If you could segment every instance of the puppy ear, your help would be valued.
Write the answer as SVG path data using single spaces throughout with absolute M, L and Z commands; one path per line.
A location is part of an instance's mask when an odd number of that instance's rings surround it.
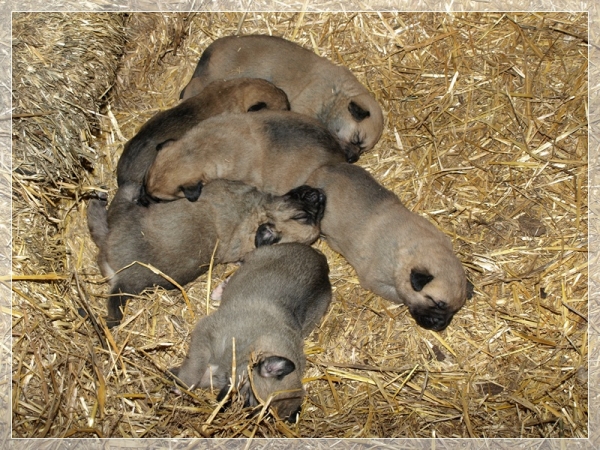
M 260 376 L 266 378 L 274 378 L 281 379 L 295 370 L 295 364 L 287 358 L 278 356 L 270 356 L 260 361 L 257 366 Z
M 267 108 L 267 104 L 264 102 L 257 102 L 257 103 L 250 106 L 247 110 L 247 112 L 252 112 L 261 110 Z
M 180 186 L 180 188 L 184 195 L 186 199 L 190 201 L 190 202 L 194 202 L 197 201 L 201 194 L 203 186 L 203 185 L 202 181 L 197 184 L 192 186 Z
M 270 223 L 264 223 L 259 226 L 255 236 L 255 247 L 259 248 L 258 247 L 266 245 L 271 245 L 276 243 L 281 240 L 281 235 L 274 229 L 274 225 Z
M 354 119 L 359 122 L 370 116 L 370 112 L 369 111 L 364 109 L 352 100 L 349 104 L 348 109 Z
M 428 283 L 434 279 L 434 276 L 430 274 L 425 270 L 411 269 L 410 279 L 412 288 L 417 292 L 420 292 Z

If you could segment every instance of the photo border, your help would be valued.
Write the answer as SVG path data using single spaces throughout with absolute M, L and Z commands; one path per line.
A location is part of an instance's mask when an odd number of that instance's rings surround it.
M 0 0 L 0 175 L 0 293 L 0 448 L 70 448 L 100 449 L 109 448 L 213 448 L 217 449 L 284 448 L 333 448 L 337 449 L 390 448 L 455 448 L 468 449 L 491 448 L 528 448 L 551 449 L 599 447 L 600 372 L 598 347 L 600 280 L 598 265 L 598 232 L 600 224 L 594 211 L 600 212 L 600 131 L 600 119 L 598 107 L 600 102 L 600 24 L 597 0 L 582 1 L 560 0 L 549 3 L 538 0 L 532 3 L 521 0 L 460 0 L 434 1 L 418 0 L 348 1 L 342 2 L 310 1 L 283 3 L 269 0 L 230 1 L 226 0 L 170 0 L 164 1 L 130 0 L 124 4 L 116 4 L 106 0 L 75 1 L 43 0 L 22 1 Z M 253 439 L 249 443 L 247 439 L 57 439 L 13 439 L 11 421 L 12 391 L 11 372 L 11 269 L 12 213 L 11 158 L 12 122 L 11 85 L 12 81 L 11 20 L 13 11 L 100 12 L 215 12 L 222 11 L 257 12 L 270 10 L 318 12 L 380 11 L 407 12 L 421 11 L 442 12 L 555 12 L 563 11 L 588 12 L 589 61 L 588 66 L 588 184 L 588 321 L 588 365 L 589 373 L 588 396 L 588 439 L 447 439 Z

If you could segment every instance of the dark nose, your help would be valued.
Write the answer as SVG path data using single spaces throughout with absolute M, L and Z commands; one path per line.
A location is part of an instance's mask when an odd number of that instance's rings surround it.
M 347 162 L 350 163 L 354 163 L 358 161 L 359 157 L 359 155 L 357 154 L 348 154 L 347 157 Z
M 422 314 L 412 314 L 417 324 L 423 328 L 428 329 L 435 331 L 443 331 L 450 323 L 452 319 L 452 316 L 443 316 Z

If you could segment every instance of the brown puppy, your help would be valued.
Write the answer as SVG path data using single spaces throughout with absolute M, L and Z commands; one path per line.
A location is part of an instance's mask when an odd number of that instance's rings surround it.
M 420 326 L 438 331 L 447 327 L 453 316 L 465 303 L 467 296 L 467 281 L 463 267 L 453 251 L 450 240 L 427 220 L 404 207 L 396 195 L 384 188 L 363 168 L 344 163 L 320 168 L 308 179 L 308 183 L 324 190 L 327 197 L 327 206 L 321 225 L 321 230 L 331 248 L 343 255 L 356 271 L 362 286 L 391 301 L 406 304 L 412 316 Z
M 188 353 L 181 367 L 170 370 L 189 388 L 203 388 L 214 387 L 221 390 L 218 398 L 222 399 L 228 391 L 232 374 L 232 342 L 235 338 L 236 373 L 242 384 L 240 389 L 247 406 L 254 406 L 267 401 L 273 396 L 270 405 L 274 407 L 279 417 L 293 421 L 300 409 L 304 393 L 302 386 L 302 376 L 305 366 L 305 357 L 303 353 L 303 340 L 321 320 L 329 305 L 331 298 L 331 287 L 328 277 L 329 270 L 325 256 L 306 245 L 292 243 L 258 248 L 246 256 L 242 265 L 224 287 L 219 308 L 216 312 L 200 320 L 194 329 Z M 247 373 L 249 364 L 251 368 L 250 378 Z
M 284 92 L 267 81 L 262 79 L 239 78 L 234 80 L 219 80 L 209 84 L 194 96 L 172 108 L 158 113 L 146 122 L 132 139 L 126 143 L 124 149 L 117 166 L 117 181 L 119 186 L 127 182 L 142 183 L 144 175 L 152 163 L 161 145 L 170 140 L 176 140 L 201 121 L 224 112 L 238 113 L 253 112 L 261 109 L 280 110 L 289 110 L 289 103 Z
M 185 197 L 194 202 L 200 195 L 203 183 L 218 178 L 242 181 L 266 192 L 281 195 L 291 189 L 302 184 L 315 169 L 325 164 L 345 161 L 344 154 L 337 140 L 316 120 L 304 115 L 288 111 L 270 111 L 264 110 L 249 114 L 224 114 L 204 120 L 178 140 L 165 144 L 156 157 L 146 176 L 145 191 L 140 199 L 143 205 L 152 200 L 167 201 Z
M 339 66 L 292 42 L 278 37 L 262 35 L 224 37 L 216 40 L 204 50 L 190 82 L 182 92 L 181 98 L 185 99 L 196 94 L 209 83 L 215 80 L 241 77 L 264 78 L 284 90 L 290 100 L 291 110 L 318 118 L 340 140 L 346 152 L 348 162 L 355 162 L 362 152 L 372 149 L 381 137 L 383 126 L 383 116 L 381 108 L 375 99 L 347 68 Z
M 104 276 L 111 277 L 111 295 L 107 302 L 107 324 L 112 327 L 121 322 L 122 310 L 128 298 L 155 284 L 172 290 L 174 286 L 163 277 L 136 262 L 152 265 L 182 285 L 192 281 L 207 270 L 214 247 L 218 243 L 215 259 L 217 263 L 236 262 L 255 247 L 281 242 L 313 243 L 318 237 L 320 220 L 323 214 L 325 199 L 322 191 L 305 186 L 295 188 L 282 197 L 276 197 L 239 182 L 217 180 L 208 184 L 202 197 L 198 202 L 179 201 L 142 207 L 135 202 L 140 187 L 130 183 L 120 187 L 107 212 L 104 201 L 92 200 L 88 206 L 88 225 L 93 239 L 100 249 L 98 262 Z

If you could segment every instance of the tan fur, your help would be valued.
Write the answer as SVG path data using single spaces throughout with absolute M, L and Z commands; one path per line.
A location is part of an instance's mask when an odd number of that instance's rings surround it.
M 284 92 L 267 81 L 262 79 L 239 78 L 232 80 L 217 80 L 207 85 L 192 97 L 174 107 L 156 114 L 144 124 L 133 138 L 126 143 L 124 149 L 117 166 L 117 180 L 119 185 L 129 182 L 142 183 L 144 175 L 156 156 L 158 148 L 167 141 L 178 139 L 202 120 L 227 112 L 234 113 L 241 113 L 252 112 L 262 109 L 279 110 L 289 110 L 289 103 Z
M 293 419 L 301 405 L 304 392 L 302 386 L 302 376 L 305 366 L 305 358 L 303 352 L 303 340 L 321 320 L 329 305 L 331 298 L 331 289 L 326 258 L 319 252 L 306 245 L 296 244 L 282 244 L 269 247 L 262 247 L 248 254 L 240 268 L 230 279 L 224 288 L 219 309 L 214 313 L 200 320 L 194 329 L 188 353 L 181 367 L 171 370 L 183 384 L 189 387 L 214 388 L 222 390 L 220 398 L 227 392 L 232 372 L 232 347 L 235 340 L 237 382 L 241 378 L 240 391 L 249 407 L 266 402 L 273 396 L 270 403 L 280 417 Z M 248 368 L 250 364 L 251 370 L 252 387 L 248 380 Z M 255 364 L 251 362 L 253 354 L 256 360 Z
M 136 263 L 121 272 L 115 272 L 137 261 L 154 266 L 181 285 L 190 282 L 207 270 L 214 248 L 218 241 L 215 263 L 236 262 L 257 245 L 267 245 L 278 242 L 312 243 L 319 237 L 319 222 L 323 213 L 325 198 L 321 191 L 305 186 L 298 187 L 281 197 L 263 193 L 252 187 L 239 182 L 217 180 L 208 184 L 201 199 L 194 203 L 183 200 L 144 207 L 135 203 L 140 187 L 132 183 L 121 186 L 107 211 L 104 202 L 93 200 L 88 207 L 88 224 L 93 238 L 99 248 L 99 266 L 105 276 L 111 276 L 111 296 L 108 301 L 108 322 L 111 327 L 118 324 L 122 316 L 120 308 L 124 306 L 128 297 L 142 292 L 145 288 L 157 285 L 171 289 L 175 287 L 163 277 Z
M 322 233 L 331 247 L 345 257 L 356 271 L 362 286 L 391 301 L 406 304 L 418 324 L 426 328 L 441 330 L 447 326 L 455 313 L 463 306 L 467 297 L 467 281 L 463 267 L 453 251 L 450 240 L 427 220 L 405 208 L 395 194 L 382 187 L 367 171 L 359 167 L 343 163 L 320 168 L 308 179 L 309 183 L 324 190 L 327 196 L 327 206 L 321 225 Z
M 146 177 L 145 187 L 146 195 L 153 199 L 168 201 L 186 196 L 191 202 L 198 198 L 201 186 L 204 182 L 219 178 L 243 181 L 264 191 L 280 195 L 292 188 L 303 184 L 307 177 L 317 168 L 325 164 L 344 161 L 344 155 L 336 139 L 315 119 L 289 111 L 260 111 L 250 114 L 224 114 L 202 121 L 179 140 L 170 143 L 160 150 Z
M 312 116 L 322 121 L 334 135 L 338 137 L 346 151 L 349 163 L 356 161 L 362 152 L 367 151 L 374 147 L 382 134 L 384 118 L 381 108 L 375 99 L 347 68 L 339 66 L 292 42 L 281 38 L 263 35 L 250 35 L 246 36 L 231 36 L 218 39 L 206 48 L 202 55 L 191 80 L 181 94 L 184 99 L 194 95 L 206 85 L 214 80 L 242 77 L 263 78 L 268 80 L 285 91 L 290 101 L 291 110 Z

